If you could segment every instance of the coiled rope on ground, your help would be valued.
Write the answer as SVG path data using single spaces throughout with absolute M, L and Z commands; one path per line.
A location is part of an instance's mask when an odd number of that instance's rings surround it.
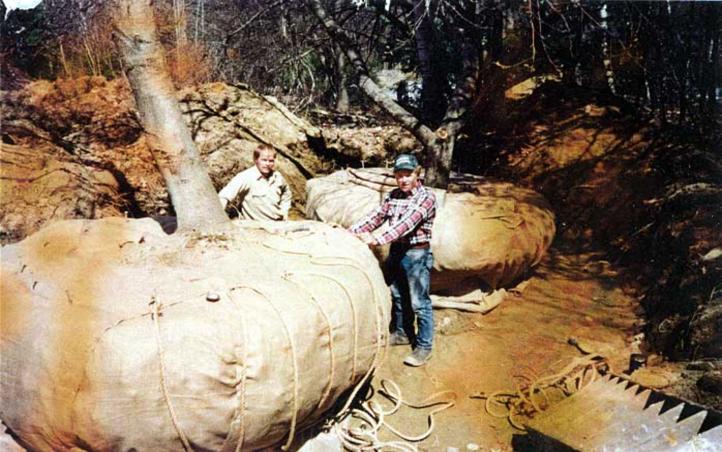
M 430 436 L 435 427 L 434 415 L 455 405 L 456 393 L 452 391 L 444 391 L 433 394 L 421 402 L 417 403 L 412 403 L 403 399 L 401 390 L 397 384 L 391 380 L 382 379 L 377 392 L 393 404 L 390 408 L 386 409 L 376 400 L 369 398 L 361 403 L 359 407 L 353 408 L 346 407 L 332 421 L 330 428 L 337 436 L 346 449 L 354 452 L 386 450 L 396 450 L 404 452 L 412 452 L 417 451 L 417 446 L 413 443 L 422 441 Z M 398 411 L 403 405 L 416 409 L 433 408 L 427 415 L 427 429 L 421 434 L 413 435 L 404 433 L 389 423 L 387 419 Z M 379 437 L 379 433 L 384 427 L 400 439 L 392 441 L 382 441 Z M 348 425 L 353 422 L 358 425 L 352 426 Z
M 501 390 L 486 394 L 482 392 L 469 396 L 472 398 L 485 399 L 485 410 L 489 415 L 499 418 L 506 418 L 513 427 L 523 431 L 527 429 L 516 419 L 521 416 L 528 417 L 537 412 L 542 412 L 550 405 L 552 400 L 550 396 L 552 392 L 560 393 L 566 397 L 576 392 L 595 381 L 602 372 L 607 372 L 611 369 L 605 357 L 595 353 L 589 353 L 584 356 L 573 358 L 561 371 L 541 377 L 532 374 L 532 378 L 522 376 L 526 383 L 517 384 L 515 390 Z

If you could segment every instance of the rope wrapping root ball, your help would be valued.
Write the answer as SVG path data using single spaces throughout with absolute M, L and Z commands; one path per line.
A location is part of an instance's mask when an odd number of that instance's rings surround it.
M 316 222 L 234 222 L 206 231 L 177 232 L 168 236 L 153 219 L 112 219 L 57 222 L 18 243 L 3 247 L 0 277 L 0 404 L 3 422 L 32 450 L 67 450 L 75 447 L 96 450 L 220 450 L 289 449 L 300 432 L 328 417 L 338 400 L 376 370 L 385 355 L 390 296 L 380 269 L 370 249 L 346 231 Z
M 448 190 L 433 189 L 438 202 L 431 243 L 434 254 L 434 275 L 431 282 L 431 293 L 447 296 L 461 296 L 485 286 L 495 289 L 510 285 L 539 263 L 547 251 L 555 235 L 555 217 L 547 201 L 539 193 L 504 182 L 493 182 L 480 177 L 452 174 Z M 385 195 L 397 186 L 390 171 L 380 168 L 339 170 L 331 175 L 308 180 L 306 190 L 306 216 L 331 224 L 349 227 L 380 204 Z M 381 262 L 388 257 L 388 246 L 373 250 Z

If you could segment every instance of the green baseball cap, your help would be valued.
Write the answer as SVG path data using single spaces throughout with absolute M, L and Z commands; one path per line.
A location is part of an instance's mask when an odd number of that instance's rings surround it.
M 419 165 L 416 157 L 410 154 L 400 154 L 395 158 L 394 164 L 393 171 L 408 170 L 412 171 L 416 169 Z

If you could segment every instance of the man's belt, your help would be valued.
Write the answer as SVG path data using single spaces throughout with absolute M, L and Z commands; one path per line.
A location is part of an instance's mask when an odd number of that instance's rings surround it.
M 407 243 L 401 243 L 397 242 L 391 245 L 403 249 L 428 249 L 430 248 L 430 244 L 429 242 L 425 242 L 413 244 Z

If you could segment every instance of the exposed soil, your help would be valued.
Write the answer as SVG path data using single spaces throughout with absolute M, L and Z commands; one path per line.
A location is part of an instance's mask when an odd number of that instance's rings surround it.
M 503 389 L 511 391 L 535 378 L 554 373 L 582 353 L 567 342 L 571 337 L 607 358 L 613 372 L 626 372 L 631 353 L 646 352 L 648 366 L 632 375 L 640 384 L 720 409 L 720 332 L 722 328 L 717 291 L 721 281 L 720 261 L 714 251 L 722 244 L 719 232 L 722 171 L 718 159 L 705 144 L 673 128 L 663 128 L 635 116 L 626 106 L 589 93 L 575 93 L 557 84 L 545 84 L 489 113 L 505 112 L 505 117 L 485 117 L 480 123 L 494 131 L 496 160 L 488 158 L 494 151 L 458 162 L 469 171 L 510 179 L 543 193 L 557 212 L 559 232 L 555 244 L 519 294 L 510 296 L 487 316 L 441 310 L 436 312 L 437 333 L 433 359 L 425 368 L 411 368 L 401 363 L 409 348 L 394 347 L 372 383 L 377 390 L 386 378 L 399 384 L 405 400 L 416 404 L 441 391 L 453 391 L 457 396 L 454 406 L 436 415 L 434 432 L 417 446 L 422 450 L 511 450 L 523 433 L 506 420 L 486 413 L 483 400 L 471 396 Z M 426 430 L 429 409 L 404 408 L 386 421 L 412 437 Z M 385 428 L 379 438 L 389 441 L 399 439 Z M 374 399 L 392 405 L 381 394 L 374 394 Z
M 102 77 L 83 77 L 76 79 L 51 81 L 39 80 L 12 91 L 0 91 L 3 110 L 2 144 L 5 150 L 11 144 L 28 149 L 26 160 L 39 167 L 39 173 L 45 165 L 34 161 L 47 159 L 46 154 L 57 160 L 59 155 L 65 160 L 81 163 L 95 171 L 109 171 L 117 186 L 116 212 L 107 214 L 137 217 L 171 215 L 173 211 L 163 180 L 137 121 L 129 86 L 124 79 L 107 80 Z M 305 181 L 320 171 L 331 169 L 330 161 L 319 156 L 312 148 L 321 146 L 320 130 L 292 113 L 272 98 L 262 96 L 242 86 L 232 86 L 221 83 L 212 83 L 177 93 L 181 109 L 216 190 L 222 188 L 234 175 L 252 164 L 252 151 L 260 143 L 272 144 L 278 153 L 277 168 L 282 171 L 294 194 L 294 213 L 296 218 L 302 218 Z M 38 230 L 49 220 L 84 217 L 64 214 L 63 208 L 52 217 L 24 208 L 26 227 L 21 230 L 2 213 L 0 243 L 10 243 Z M 41 194 L 36 190 L 26 190 L 25 197 L 29 199 L 34 197 L 54 208 L 64 201 L 54 194 Z M 23 209 L 23 204 L 9 198 L 7 212 Z M 16 176 L 3 167 L 2 185 Z
M 553 248 L 520 293 L 515 291 L 495 310 L 485 315 L 464 313 L 450 310 L 435 310 L 437 331 L 432 359 L 425 367 L 410 368 L 401 362 L 410 351 L 405 345 L 391 348 L 384 364 L 374 377 L 373 386 L 377 390 L 384 379 L 392 380 L 400 387 L 404 400 L 411 403 L 419 403 L 440 391 L 453 391 L 456 395 L 455 405 L 435 415 L 434 433 L 418 444 L 420 450 L 446 450 L 452 446 L 462 451 L 477 444 L 482 450 L 511 450 L 513 436 L 524 433 L 511 425 L 506 418 L 498 418 L 486 413 L 484 400 L 472 396 L 502 390 L 515 390 L 515 385 L 526 383 L 531 379 L 558 372 L 572 359 L 583 355 L 578 349 L 567 342 L 571 338 L 607 358 L 613 371 L 622 372 L 627 368 L 635 334 L 639 329 L 638 304 L 601 254 Z M 428 428 L 427 415 L 434 408 L 416 409 L 405 407 L 387 419 L 388 423 L 409 436 L 419 435 Z M 399 438 L 383 428 L 380 439 L 389 441 Z M 389 408 L 392 403 L 377 393 L 373 398 Z M 449 400 L 449 394 L 442 394 L 437 400 Z
M 655 349 L 677 360 L 722 357 L 722 311 L 719 307 L 722 296 L 722 234 L 722 164 L 712 139 L 695 136 L 682 128 L 669 125 L 664 126 L 640 115 L 622 101 L 597 93 L 580 91 L 558 83 L 549 82 L 541 86 L 525 99 L 509 102 L 507 121 L 489 121 L 496 129 L 498 161 L 490 167 L 491 172 L 535 189 L 547 197 L 557 214 L 560 239 L 590 249 L 605 249 L 615 269 L 635 283 L 647 317 L 646 339 Z

